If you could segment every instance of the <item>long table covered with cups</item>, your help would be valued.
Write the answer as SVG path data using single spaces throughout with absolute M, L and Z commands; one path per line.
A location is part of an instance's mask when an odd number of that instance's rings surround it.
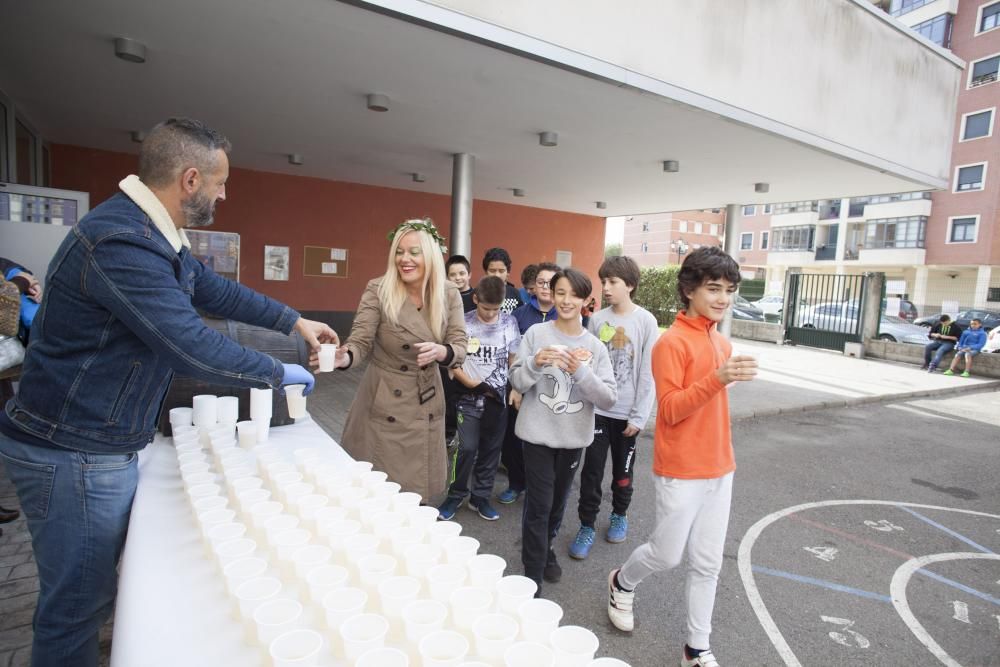
M 419 495 L 404 492 L 368 463 L 354 461 L 308 417 L 288 426 L 262 429 L 251 439 L 249 426 L 236 435 L 235 422 L 196 427 L 185 425 L 181 416 L 172 438 L 159 437 L 140 454 L 138 485 L 120 571 L 111 660 L 112 667 L 280 666 L 379 667 L 627 667 L 626 663 L 609 658 L 594 659 L 598 638 L 584 627 L 559 626 L 563 610 L 554 602 L 534 598 L 534 581 L 505 573 L 506 562 L 498 556 L 478 553 L 479 541 L 462 535 L 458 522 L 438 522 L 436 508 L 419 505 Z

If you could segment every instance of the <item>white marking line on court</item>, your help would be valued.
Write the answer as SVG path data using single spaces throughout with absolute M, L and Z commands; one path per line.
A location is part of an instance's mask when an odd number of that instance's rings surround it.
M 893 576 L 890 587 L 890 592 L 894 606 L 897 612 L 917 639 L 943 664 L 949 667 L 962 667 L 960 663 L 953 659 L 931 636 L 920 623 L 910 609 L 906 596 L 907 585 L 914 572 L 927 565 L 939 562 L 955 560 L 1000 560 L 1000 555 L 974 552 L 955 552 L 951 553 L 934 554 L 918 557 L 906 562 L 897 569 Z
M 889 408 L 906 412 L 909 412 L 923 417 L 951 421 L 958 421 L 960 420 L 948 416 L 937 414 L 905 405 L 893 404 L 888 406 Z
M 854 505 L 875 505 L 929 509 L 960 513 L 996 519 L 1000 519 L 1000 515 L 976 511 L 913 503 L 873 500 L 829 500 L 802 504 L 786 508 L 768 515 L 758 521 L 748 530 L 740 544 L 738 555 L 738 569 L 751 605 L 761 625 L 787 667 L 803 667 L 799 661 L 768 611 L 757 587 L 752 569 L 751 551 L 756 541 L 764 529 L 776 521 L 789 515 L 805 510 L 823 507 Z

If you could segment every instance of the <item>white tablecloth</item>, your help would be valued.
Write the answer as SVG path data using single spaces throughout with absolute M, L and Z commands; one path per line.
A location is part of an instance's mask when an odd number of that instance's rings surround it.
M 111 667 L 251 667 L 264 664 L 262 651 L 252 648 L 245 639 L 243 626 L 232 614 L 232 604 L 225 590 L 221 573 L 213 560 L 207 557 L 201 535 L 183 487 L 171 440 L 158 436 L 152 444 L 139 454 L 139 480 L 120 569 L 111 658 Z M 310 419 L 293 425 L 270 429 L 270 443 L 283 448 L 291 461 L 291 451 L 301 447 L 322 447 L 327 461 L 351 461 L 350 457 Z

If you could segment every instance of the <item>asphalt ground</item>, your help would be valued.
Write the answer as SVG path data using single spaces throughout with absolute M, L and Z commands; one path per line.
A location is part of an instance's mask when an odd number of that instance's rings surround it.
M 977 393 L 740 419 L 733 426 L 738 466 L 724 565 L 717 596 L 712 647 L 721 665 L 1000 665 L 1000 534 L 1000 393 L 986 388 Z M 564 623 L 580 624 L 596 632 L 602 643 L 598 654 L 622 658 L 635 667 L 676 665 L 686 636 L 683 568 L 646 579 L 636 593 L 636 630 L 630 635 L 617 631 L 605 617 L 605 578 L 651 530 L 654 522 L 650 463 L 652 439 L 648 430 L 641 434 L 628 541 L 617 546 L 602 541 L 611 507 L 606 493 L 595 545 L 587 561 L 573 561 L 566 553 L 579 525 L 576 513 L 578 485 L 571 491 L 569 510 L 555 545 L 564 571 L 561 583 L 545 585 L 543 594 L 564 607 Z M 508 573 L 520 573 L 520 512 L 522 500 L 512 506 L 500 506 L 501 520 L 489 524 L 465 509 L 456 514 L 466 533 L 482 541 L 482 551 L 498 554 L 508 560 Z M 908 572 L 903 566 L 916 557 L 944 558 Z M 499 474 L 496 489 L 501 491 L 506 480 Z M 803 509 L 777 515 L 802 504 Z

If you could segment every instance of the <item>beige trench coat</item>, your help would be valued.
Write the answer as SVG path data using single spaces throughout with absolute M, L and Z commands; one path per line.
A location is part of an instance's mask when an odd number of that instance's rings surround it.
M 392 325 L 383 318 L 378 293 L 381 277 L 369 282 L 360 302 L 350 335 L 344 346 L 353 354 L 354 364 L 371 357 L 347 417 L 341 444 L 356 460 L 372 461 L 375 470 L 386 471 L 389 480 L 399 483 L 403 490 L 419 493 L 426 503 L 446 489 L 447 473 L 444 414 L 445 406 L 443 389 L 438 364 L 433 363 L 421 369 L 417 365 L 417 343 L 435 340 L 424 313 L 406 299 L 399 315 L 397 325 Z M 451 347 L 454 353 L 450 367 L 461 366 L 466 355 L 467 338 L 460 292 L 452 283 L 446 283 L 447 322 L 442 343 Z

